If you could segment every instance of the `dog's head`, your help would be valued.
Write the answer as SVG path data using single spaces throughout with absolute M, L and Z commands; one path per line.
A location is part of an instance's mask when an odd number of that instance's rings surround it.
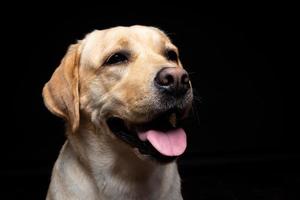
M 65 119 L 71 132 L 75 133 L 81 125 L 83 116 L 96 127 L 117 140 L 127 143 L 129 147 L 138 148 L 140 153 L 153 156 L 161 160 L 172 160 L 184 152 L 186 145 L 186 134 L 180 126 L 180 122 L 185 119 L 191 107 L 193 95 L 190 81 L 187 73 L 183 68 L 178 56 L 178 51 L 176 47 L 164 33 L 157 28 L 141 26 L 132 26 L 130 27 L 119 27 L 93 32 L 89 34 L 82 40 L 70 47 L 66 55 L 48 83 L 44 86 L 43 93 L 45 104 L 51 112 Z

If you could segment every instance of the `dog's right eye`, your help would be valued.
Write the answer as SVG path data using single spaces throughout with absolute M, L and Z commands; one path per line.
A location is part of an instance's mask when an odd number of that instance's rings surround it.
M 105 61 L 105 65 L 113 65 L 120 64 L 128 62 L 129 58 L 129 54 L 126 52 L 119 52 L 115 53 L 108 57 L 109 58 Z

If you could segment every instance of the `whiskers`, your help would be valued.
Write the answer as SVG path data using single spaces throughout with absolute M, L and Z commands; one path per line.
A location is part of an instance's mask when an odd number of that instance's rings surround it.
M 199 125 L 200 125 L 200 121 L 199 110 L 200 105 L 202 101 L 201 100 L 201 96 L 200 98 L 198 91 L 197 93 L 196 89 L 193 88 L 193 99 L 191 111 L 192 111 L 192 115 L 197 123 Z
M 200 105 L 202 102 L 202 98 L 201 98 L 199 93 L 196 88 L 193 87 L 193 99 L 191 111 L 192 111 L 192 116 L 195 121 L 196 121 L 197 125 L 200 125 L 200 121 L 199 110 Z M 192 81 L 191 81 L 193 86 L 193 79 L 195 80 L 197 78 L 192 78 L 196 75 L 196 72 L 190 71 L 188 71 L 188 73 Z

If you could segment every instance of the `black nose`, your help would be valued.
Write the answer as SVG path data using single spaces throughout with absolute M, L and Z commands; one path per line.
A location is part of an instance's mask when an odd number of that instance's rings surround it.
M 175 96 L 181 96 L 185 94 L 190 88 L 189 80 L 190 81 L 188 74 L 184 69 L 177 67 L 165 67 L 158 72 L 154 80 L 155 86 L 163 92 Z

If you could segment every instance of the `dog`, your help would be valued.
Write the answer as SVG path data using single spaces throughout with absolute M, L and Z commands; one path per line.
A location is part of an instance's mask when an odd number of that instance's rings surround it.
M 51 179 L 46 200 L 70 199 L 107 200 L 182 200 L 181 187 L 181 182 L 176 163 L 176 158 L 184 153 L 187 145 L 185 132 L 182 127 L 181 122 L 187 117 L 191 107 L 193 96 L 191 82 L 179 59 L 178 49 L 163 31 L 154 27 L 135 25 L 127 27 L 120 26 L 102 30 L 96 30 L 88 34 L 81 40 L 70 46 L 66 54 L 50 79 L 43 88 L 43 97 L 46 107 L 55 115 L 64 119 L 66 123 L 66 133 L 67 139 L 61 150 L 53 168 Z

